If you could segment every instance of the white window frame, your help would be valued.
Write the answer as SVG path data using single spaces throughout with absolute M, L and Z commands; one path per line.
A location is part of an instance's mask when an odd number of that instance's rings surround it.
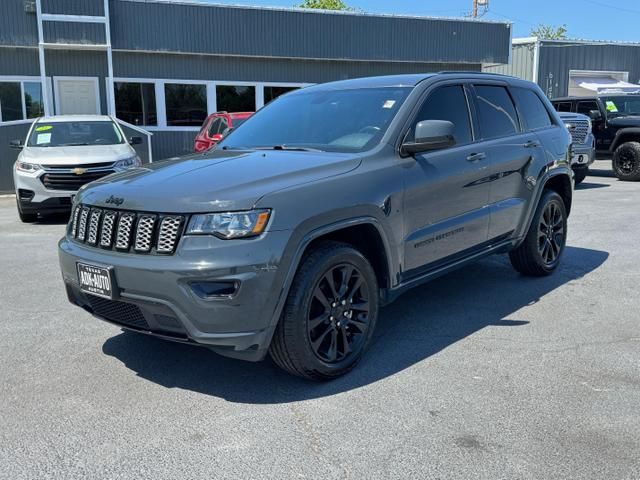
M 32 123 L 37 117 L 27 119 L 26 105 L 24 91 L 24 83 L 36 83 L 41 85 L 41 99 L 44 108 L 45 96 L 44 90 L 46 87 L 42 86 L 41 77 L 37 76 L 0 76 L 0 82 L 19 83 L 20 85 L 22 113 L 23 119 L 19 120 L 6 121 L 2 121 L 1 105 L 0 108 L 0 126 L 16 125 L 23 124 Z
M 301 88 L 312 85 L 312 83 L 284 82 L 267 82 L 245 81 L 217 80 L 183 79 L 169 79 L 147 78 L 125 77 L 113 77 L 113 83 L 139 83 L 154 84 L 155 88 L 157 122 L 157 126 L 140 126 L 149 131 L 189 131 L 198 132 L 202 126 L 183 127 L 173 126 L 168 126 L 166 116 L 165 84 L 205 85 L 206 89 L 208 115 L 218 111 L 217 105 L 216 88 L 218 85 L 223 86 L 248 86 L 255 87 L 255 110 L 257 111 L 264 106 L 264 86 L 287 87 L 294 87 Z M 115 87 L 109 94 L 110 99 L 115 106 Z M 112 115 L 116 116 L 115 108 Z
M 95 84 L 96 98 L 96 110 L 98 115 L 102 114 L 101 102 L 101 98 L 99 81 L 99 77 L 87 76 L 53 76 L 54 100 L 54 110 L 56 115 L 60 115 L 59 90 L 58 81 L 72 81 L 76 80 L 87 81 L 91 81 Z

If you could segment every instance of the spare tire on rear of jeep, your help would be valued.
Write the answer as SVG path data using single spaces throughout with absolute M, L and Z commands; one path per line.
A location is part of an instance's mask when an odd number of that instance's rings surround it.
M 626 142 L 622 144 L 615 150 L 612 161 L 612 168 L 617 178 L 626 181 L 640 181 L 640 142 L 634 142 Z

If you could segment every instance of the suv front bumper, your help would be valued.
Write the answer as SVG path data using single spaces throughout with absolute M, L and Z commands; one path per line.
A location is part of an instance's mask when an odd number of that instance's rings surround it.
M 581 169 L 586 169 L 596 160 L 595 139 L 592 134 L 588 135 L 583 144 L 572 144 L 571 149 L 572 154 L 571 165 L 572 169 L 576 170 Z
M 63 213 L 69 213 L 71 209 L 71 198 L 76 192 L 72 190 L 47 190 L 40 179 L 45 172 L 41 171 L 33 173 L 28 173 L 17 171 L 14 166 L 13 176 L 16 194 L 20 210 L 23 214 L 33 214 L 40 213 L 44 214 Z
M 182 238 L 175 254 L 168 256 L 122 253 L 79 244 L 65 237 L 59 241 L 59 255 L 63 278 L 70 301 L 100 318 L 124 328 L 150 334 L 171 340 L 205 345 L 223 355 L 255 361 L 260 360 L 266 355 L 277 320 L 276 310 L 281 292 L 280 260 L 289 238 L 289 232 L 270 232 L 255 240 L 222 240 L 207 236 L 186 236 Z M 112 268 L 114 281 L 114 299 L 104 299 L 81 291 L 78 280 L 77 262 Z M 194 289 L 194 284 L 199 282 L 227 282 L 237 286 L 232 295 L 208 298 L 202 298 Z

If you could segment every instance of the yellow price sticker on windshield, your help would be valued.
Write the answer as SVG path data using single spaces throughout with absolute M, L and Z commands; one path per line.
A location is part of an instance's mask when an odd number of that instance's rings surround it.
M 51 125 L 45 125 L 37 127 L 36 128 L 35 130 L 39 132 L 41 131 L 45 131 L 50 130 L 53 128 Z
M 617 107 L 613 101 L 606 101 L 606 108 L 608 112 L 612 112 L 614 113 L 618 112 L 618 108 Z

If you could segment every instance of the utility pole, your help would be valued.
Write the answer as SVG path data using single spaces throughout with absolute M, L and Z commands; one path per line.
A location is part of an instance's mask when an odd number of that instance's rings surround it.
M 478 0 L 473 0 L 473 4 L 472 15 L 473 18 L 477 18 L 478 14 Z

